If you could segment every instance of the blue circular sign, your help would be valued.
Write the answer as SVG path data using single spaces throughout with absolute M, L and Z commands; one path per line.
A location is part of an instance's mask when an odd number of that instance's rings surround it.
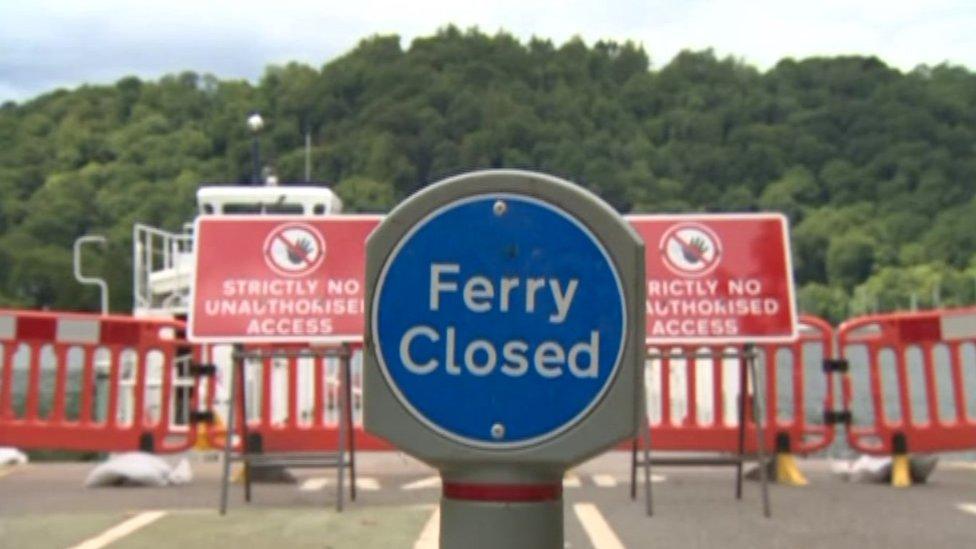
M 617 373 L 623 349 L 627 323 L 625 301 L 619 275 L 607 251 L 589 229 L 562 209 L 532 197 L 507 193 L 491 193 L 468 197 L 446 204 L 420 221 L 400 240 L 384 264 L 374 294 L 371 325 L 380 366 L 392 390 L 413 415 L 436 432 L 458 442 L 483 448 L 515 448 L 531 445 L 560 434 L 581 420 L 601 399 Z

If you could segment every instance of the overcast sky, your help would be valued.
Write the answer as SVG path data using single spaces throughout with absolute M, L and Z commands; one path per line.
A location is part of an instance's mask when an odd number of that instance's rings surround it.
M 405 48 L 413 37 L 430 35 L 449 23 L 465 28 L 476 26 L 489 34 L 503 29 L 525 40 L 534 35 L 560 43 L 577 34 L 591 44 L 598 39 L 632 40 L 643 44 L 656 68 L 664 65 L 680 50 L 712 47 L 721 56 L 732 55 L 766 70 L 783 57 L 869 53 L 902 70 L 945 62 L 976 68 L 976 0 L 828 0 L 812 1 L 766 0 L 497 0 L 477 3 L 460 0 L 405 0 L 397 3 L 374 0 L 279 0 L 256 2 L 245 0 L 168 0 L 152 3 L 135 0 L 0 0 L 0 100 L 23 100 L 58 87 L 73 87 L 83 83 L 111 83 L 131 73 L 148 79 L 183 70 L 256 80 L 268 64 L 297 60 L 317 67 L 354 47 L 361 38 L 375 34 L 400 34 Z

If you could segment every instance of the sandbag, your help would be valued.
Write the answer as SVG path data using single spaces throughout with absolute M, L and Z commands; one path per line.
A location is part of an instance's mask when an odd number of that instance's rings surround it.
M 833 473 L 851 482 L 868 483 L 891 483 L 892 460 L 891 456 L 874 456 L 862 455 L 852 462 L 842 461 L 831 461 L 831 469 Z M 929 455 L 914 455 L 909 458 L 910 477 L 913 483 L 924 483 L 934 470 L 938 462 L 938 457 Z
M 23 465 L 28 462 L 28 456 L 17 448 L 9 447 L 0 447 L 0 466 Z
M 879 457 L 862 455 L 851 464 L 849 480 L 852 482 L 869 483 L 883 483 L 890 482 L 891 474 L 892 461 L 891 457 Z
M 131 452 L 112 456 L 109 460 L 98 465 L 89 474 L 85 482 L 85 487 L 120 486 L 154 486 L 159 487 L 171 485 L 186 484 L 192 480 L 192 472 L 187 461 L 183 459 L 175 470 L 164 460 L 154 455 L 141 452 Z
M 192 470 L 187 459 L 183 458 L 172 470 L 169 475 L 168 480 L 171 485 L 180 485 L 189 484 L 193 478 Z

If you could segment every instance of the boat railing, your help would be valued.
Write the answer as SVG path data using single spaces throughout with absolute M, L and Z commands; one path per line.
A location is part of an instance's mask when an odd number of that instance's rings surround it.
M 133 235 L 133 294 L 134 298 L 133 311 L 137 314 L 159 314 L 174 315 L 185 314 L 193 270 L 192 260 L 193 238 L 191 224 L 185 224 L 180 234 L 141 224 L 135 224 Z

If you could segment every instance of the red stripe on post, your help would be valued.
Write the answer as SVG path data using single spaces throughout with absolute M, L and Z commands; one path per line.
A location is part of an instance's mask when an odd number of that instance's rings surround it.
M 480 501 L 503 502 L 537 502 L 559 500 L 562 496 L 562 484 L 523 484 L 519 485 L 503 484 L 480 484 L 445 482 L 443 486 L 443 496 L 450 499 Z

